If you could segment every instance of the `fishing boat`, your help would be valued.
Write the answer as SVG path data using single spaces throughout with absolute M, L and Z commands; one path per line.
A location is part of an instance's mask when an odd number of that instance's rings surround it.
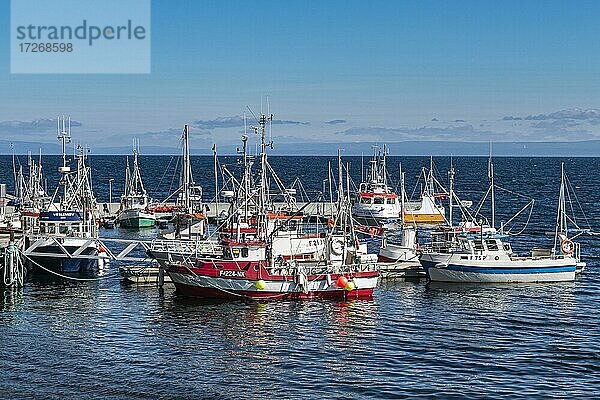
M 48 193 L 44 179 L 42 161 L 42 156 L 40 151 L 39 159 L 37 163 L 29 154 L 28 160 L 29 170 L 29 175 L 25 186 L 24 195 L 21 201 L 20 209 L 20 213 L 22 229 L 24 233 L 39 233 L 39 222 L 40 212 L 48 208 L 51 202 L 51 197 Z
M 554 247 L 547 249 L 533 248 L 530 256 L 519 256 L 513 252 L 511 244 L 504 241 L 496 235 L 496 231 L 493 225 L 486 228 L 482 224 L 478 231 L 461 228 L 448 229 L 446 233 L 452 235 L 444 240 L 433 241 L 432 246 L 423 252 L 420 259 L 429 280 L 443 282 L 488 282 L 501 283 L 524 282 L 549 282 L 574 281 L 578 269 L 582 269 L 585 265 L 581 260 L 580 244 L 573 241 L 576 236 L 570 238 L 567 226 L 568 219 L 565 196 L 566 192 L 564 166 L 561 166 L 561 180 L 554 243 Z M 491 173 L 493 187 L 493 163 Z M 492 190 L 492 204 L 494 203 Z
M 273 119 L 261 113 L 256 131 L 261 138 L 260 166 L 256 180 L 250 178 L 252 160 L 244 153 L 244 176 L 231 195 L 231 203 L 239 205 L 228 216 L 229 224 L 220 239 L 221 253 L 208 256 L 200 256 L 184 261 L 167 263 L 167 271 L 179 293 L 189 296 L 212 298 L 275 299 L 332 298 L 344 299 L 371 297 L 378 280 L 375 255 L 367 254 L 366 245 L 359 243 L 352 230 L 353 225 L 347 196 L 350 176 L 346 175 L 347 190 L 343 190 L 341 160 L 339 156 L 340 187 L 338 191 L 338 213 L 335 217 L 333 225 L 320 232 L 307 235 L 302 231 L 302 220 L 299 213 L 274 209 L 269 182 L 281 182 L 268 162 L 267 149 L 272 147 L 272 141 L 266 141 L 266 125 Z
M 160 233 L 159 238 L 153 241 L 148 254 L 158 261 L 160 267 L 165 268 L 167 262 L 180 261 L 205 254 L 213 254 L 221 251 L 216 240 L 206 240 L 208 222 L 206 218 L 206 207 L 202 200 L 202 188 L 194 183 L 192 172 L 189 147 L 189 128 L 187 124 L 183 127 L 181 138 L 182 150 L 180 181 L 179 187 L 160 204 L 149 208 L 153 213 L 172 213 L 173 229 L 169 229 Z M 167 205 L 167 201 L 173 198 L 177 199 L 175 205 Z M 162 227 L 169 228 L 163 219 Z
M 378 255 L 378 261 L 381 277 L 386 278 L 418 277 L 424 272 L 419 261 L 419 246 L 417 242 L 417 227 L 415 222 L 408 223 L 401 219 L 396 227 L 387 231 L 382 239 Z M 401 190 L 399 195 L 401 216 L 406 208 L 406 195 L 404 187 L 405 176 L 400 164 L 400 186 Z
M 352 215 L 361 222 L 378 224 L 397 221 L 400 217 L 400 200 L 397 194 L 387 185 L 388 177 L 386 161 L 386 157 L 389 152 L 387 146 L 384 145 L 382 151 L 377 147 L 374 148 L 374 153 L 370 163 L 366 181 L 360 183 L 358 191 L 354 197 L 352 207 Z
M 76 155 L 77 167 L 75 171 L 71 171 L 66 155 L 66 144 L 71 141 L 70 128 L 70 119 L 63 118 L 58 121 L 58 139 L 62 141 L 62 165 L 57 169 L 61 175 L 60 184 L 56 189 L 48 206 L 39 212 L 39 226 L 38 233 L 26 236 L 25 250 L 24 254 L 28 262 L 28 267 L 38 272 L 63 273 L 95 273 L 105 267 L 108 263 L 108 257 L 101 257 L 104 250 L 98 242 L 98 227 L 96 222 L 98 215 L 97 203 L 92 188 L 90 170 L 86 163 L 88 149 L 78 146 Z
M 133 149 L 133 167 L 130 171 L 129 160 L 127 157 L 125 175 L 125 186 L 124 193 L 121 198 L 120 211 L 117 218 L 120 228 L 135 229 L 154 227 L 156 222 L 155 214 L 148 210 L 149 203 L 147 193 L 144 187 L 142 180 L 138 162 L 139 144 Z
M 415 204 L 411 203 L 411 207 L 406 209 L 403 215 L 404 223 L 429 224 L 442 224 L 446 222 L 445 215 L 445 208 L 438 202 L 442 199 L 446 199 L 447 195 L 444 190 L 440 192 L 436 192 L 436 187 L 444 188 L 435 177 L 434 170 L 433 158 L 430 158 L 430 167 L 428 171 L 424 168 L 422 169 L 421 176 L 425 182 L 425 186 L 421 192 L 419 201 Z

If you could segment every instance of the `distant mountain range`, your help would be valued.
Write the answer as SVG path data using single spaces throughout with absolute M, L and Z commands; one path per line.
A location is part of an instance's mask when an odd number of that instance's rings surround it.
M 567 156 L 600 157 L 600 140 L 590 141 L 556 142 L 493 142 L 493 155 L 498 156 L 549 156 Z M 489 142 L 455 142 L 433 141 L 407 141 L 388 143 L 391 155 L 422 156 L 445 156 L 449 155 L 464 156 L 486 156 L 489 152 Z M 372 151 L 371 147 L 383 143 L 365 142 L 331 143 L 317 143 L 313 142 L 279 143 L 275 142 L 271 155 L 336 155 L 338 147 L 343 149 L 343 155 L 369 155 Z M 29 150 L 36 155 L 41 148 L 43 154 L 60 154 L 61 148 L 59 143 L 20 142 L 13 142 L 15 154 L 26 154 Z M 178 154 L 180 150 L 174 147 L 150 146 L 142 145 L 140 151 L 144 155 Z M 100 155 L 109 154 L 127 154 L 131 153 L 131 146 L 122 146 L 104 147 L 98 146 L 92 149 L 92 154 Z M 218 145 L 219 155 L 235 154 L 237 143 L 232 145 Z M 0 140 L 0 154 L 12 154 L 11 141 Z M 211 145 L 204 148 L 191 148 L 191 153 L 197 155 L 205 155 L 212 154 Z

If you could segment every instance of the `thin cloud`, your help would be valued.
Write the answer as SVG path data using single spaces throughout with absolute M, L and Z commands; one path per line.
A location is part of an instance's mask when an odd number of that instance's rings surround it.
M 600 109 L 587 109 L 573 108 L 571 109 L 565 109 L 550 113 L 544 114 L 539 114 L 523 116 L 506 116 L 501 119 L 505 121 L 518 121 L 522 120 L 531 121 L 560 120 L 567 120 L 590 121 L 596 122 L 600 120 Z
M 238 115 L 234 116 L 220 117 L 209 120 L 197 120 L 192 123 L 192 126 L 203 129 L 235 128 L 244 126 L 244 120 L 243 116 Z M 307 125 L 310 123 L 290 120 L 273 120 L 271 124 L 278 125 Z M 246 117 L 246 124 L 248 127 L 257 123 L 253 118 Z
M 476 128 L 469 124 L 452 125 L 445 127 L 432 127 L 426 126 L 418 128 L 410 128 L 406 127 L 398 128 L 374 127 L 362 128 L 356 127 L 335 133 L 336 135 L 371 140 L 379 140 L 392 142 L 401 141 L 441 141 L 439 140 L 472 142 L 491 141 L 499 142 L 516 141 L 559 141 L 567 139 L 572 140 L 586 140 L 598 138 L 592 132 L 582 129 L 568 129 L 574 127 L 570 124 L 542 124 L 538 123 L 535 127 L 527 127 L 524 131 L 508 130 L 493 130 Z
M 510 116 L 505 116 L 501 119 L 504 121 L 520 121 L 524 119 L 522 117 Z
M 49 132 L 56 132 L 57 128 L 57 120 L 49 118 L 40 118 L 29 121 L 17 120 L 12 120 L 0 121 L 0 133 L 5 135 L 24 134 L 32 135 L 41 134 L 46 134 Z M 71 127 L 78 127 L 83 126 L 81 122 L 75 120 L 71 120 Z

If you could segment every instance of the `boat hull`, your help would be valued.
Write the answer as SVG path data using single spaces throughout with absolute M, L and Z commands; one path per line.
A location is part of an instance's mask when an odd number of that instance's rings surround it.
M 576 267 L 575 263 L 566 262 L 551 262 L 555 260 L 547 260 L 546 264 L 540 263 L 536 263 L 532 265 L 520 265 L 516 262 L 514 266 L 498 265 L 470 265 L 450 263 L 446 264 L 420 259 L 429 280 L 436 282 L 479 283 L 523 283 L 546 282 L 556 282 L 575 281 Z
M 152 214 L 137 210 L 124 210 L 119 216 L 118 220 L 120 228 L 131 229 L 149 228 L 155 226 L 156 220 L 155 216 Z
M 440 224 L 445 222 L 445 218 L 444 215 L 437 213 L 428 214 L 412 213 L 407 212 L 404 216 L 404 223 L 431 224 Z
M 39 246 L 35 251 L 48 254 L 44 256 L 30 256 L 27 263 L 28 269 L 35 271 L 35 274 L 52 274 L 48 270 L 58 273 L 94 274 L 99 270 L 99 260 L 92 258 L 70 258 L 58 256 L 64 254 L 62 250 L 57 246 Z M 98 250 L 94 247 L 87 247 L 80 255 L 94 257 L 98 255 Z M 78 246 L 63 246 L 67 251 L 72 254 L 80 247 Z M 50 254 L 57 254 L 56 258 L 50 255 Z
M 362 272 L 348 275 L 348 279 L 354 283 L 354 290 L 346 290 L 335 285 L 340 275 L 332 274 L 328 275 L 308 276 L 305 287 L 300 286 L 292 276 L 278 276 L 271 279 L 265 278 L 261 280 L 264 285 L 262 289 L 257 288 L 257 279 L 231 278 L 226 278 L 215 276 L 202 275 L 184 267 L 170 267 L 167 271 L 178 292 L 185 296 L 207 298 L 235 299 L 289 300 L 318 298 L 343 300 L 350 299 L 367 299 L 372 298 L 374 289 L 378 283 L 378 271 Z

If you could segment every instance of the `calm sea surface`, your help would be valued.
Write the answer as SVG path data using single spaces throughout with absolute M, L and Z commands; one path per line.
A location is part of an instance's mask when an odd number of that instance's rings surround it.
M 573 283 L 555 284 L 499 285 L 427 285 L 423 282 L 382 282 L 371 301 L 231 302 L 199 301 L 178 297 L 170 285 L 163 288 L 121 285 L 116 264 L 105 279 L 95 282 L 27 282 L 23 289 L 0 289 L 0 398 L 140 398 L 226 399 L 299 398 L 595 398 L 600 390 L 600 284 L 598 239 L 586 236 L 579 238 L 587 270 Z M 523 235 L 512 239 L 514 249 L 525 252 L 534 245 L 552 244 L 544 232 L 554 229 L 561 160 L 564 164 L 591 228 L 600 233 L 599 158 L 496 158 L 495 165 L 497 185 L 537 200 L 530 222 Z M 323 157 L 272 157 L 272 164 L 288 185 L 298 176 L 312 196 L 327 186 L 327 162 L 336 160 Z M 486 158 L 455 158 L 457 189 L 462 198 L 477 201 L 487 188 Z M 139 159 L 150 196 L 162 199 L 178 184 L 172 173 L 176 158 L 143 156 Z M 122 193 L 124 157 L 91 157 L 95 191 L 100 202 L 108 201 L 108 179 L 113 179 L 113 202 Z M 396 184 L 399 161 L 406 172 L 409 194 L 428 158 L 388 158 L 391 178 Z M 193 164 L 195 180 L 204 187 L 207 201 L 215 195 L 212 157 L 196 157 Z M 497 221 L 505 221 L 529 200 L 508 192 L 497 191 Z M 58 157 L 44 158 L 49 188 L 55 188 Z M 12 165 L 9 157 L 0 158 L 0 181 L 12 185 Z M 348 157 L 355 180 L 360 181 L 361 157 Z M 441 179 L 446 180 L 449 158 L 435 158 Z M 235 156 L 221 160 L 237 171 Z M 514 231 L 521 230 L 527 214 L 514 225 Z M 152 229 L 142 234 L 148 239 L 157 233 Z M 114 230 L 110 236 L 131 235 Z M 587 225 L 580 211 L 578 221 Z

